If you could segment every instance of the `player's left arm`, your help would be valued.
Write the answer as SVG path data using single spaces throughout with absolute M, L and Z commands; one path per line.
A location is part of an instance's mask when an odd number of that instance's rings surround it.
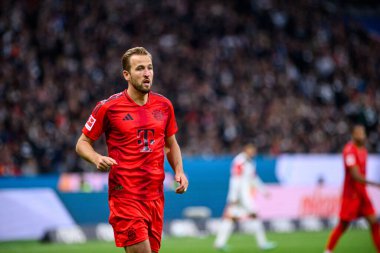
M 367 180 L 364 176 L 360 174 L 359 169 L 357 166 L 350 166 L 349 168 L 349 172 L 353 178 L 355 180 L 363 184 L 371 185 L 373 186 L 380 187 L 380 183 L 375 182 Z
M 165 152 L 167 156 L 168 161 L 172 168 L 175 174 L 175 179 L 178 184 L 179 182 L 179 186 L 175 189 L 176 193 L 183 194 L 181 193 L 187 192 L 186 191 L 188 187 L 188 180 L 184 172 L 183 166 L 182 159 L 181 151 L 177 141 L 175 135 L 171 135 L 170 137 L 166 137 L 165 140 Z
M 252 186 L 258 190 L 260 192 L 266 196 L 269 196 L 269 193 L 265 185 L 259 176 L 255 175 L 257 176 L 254 176 L 251 182 Z
M 252 175 L 251 182 L 251 186 L 256 189 L 266 197 L 269 197 L 269 193 L 265 185 L 261 179 L 258 175 L 257 172 L 256 163 L 253 162 L 251 163 L 254 168 L 255 173 Z

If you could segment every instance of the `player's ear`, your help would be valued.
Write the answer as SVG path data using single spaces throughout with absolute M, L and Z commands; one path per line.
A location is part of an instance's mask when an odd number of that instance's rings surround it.
M 123 70 L 122 72 L 123 76 L 125 79 L 125 80 L 129 81 L 130 75 L 130 74 L 127 70 Z

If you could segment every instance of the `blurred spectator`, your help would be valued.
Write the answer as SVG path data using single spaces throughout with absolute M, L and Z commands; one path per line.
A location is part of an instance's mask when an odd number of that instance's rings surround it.
M 155 62 L 159 67 L 155 77 L 154 89 L 169 97 L 175 104 L 181 131 L 178 135 L 184 154 L 209 154 L 236 153 L 243 139 L 253 139 L 261 152 L 276 154 L 287 152 L 339 152 L 341 147 L 349 138 L 349 124 L 354 121 L 365 124 L 369 133 L 369 151 L 380 152 L 380 128 L 378 116 L 380 111 L 380 43 L 374 40 L 356 23 L 345 20 L 339 10 L 319 1 L 305 1 L 295 2 L 262 0 L 258 1 L 176 0 L 150 1 L 80 1 L 41 0 L 19 1 L 3 0 L 0 4 L 0 148 L 2 156 L 0 160 L 0 175 L 10 175 L 93 170 L 74 154 L 75 141 L 96 102 L 124 89 L 126 84 L 121 77 L 121 66 L 119 59 L 127 48 L 141 44 L 153 53 Z M 99 148 L 105 148 L 100 142 Z

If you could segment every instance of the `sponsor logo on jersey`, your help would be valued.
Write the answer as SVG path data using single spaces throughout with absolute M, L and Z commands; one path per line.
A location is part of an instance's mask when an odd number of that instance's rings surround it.
M 96 121 L 96 120 L 91 114 L 88 120 L 85 125 L 85 126 L 88 131 L 92 131 L 91 130 L 93 127 Z
M 137 134 L 137 141 L 139 146 L 141 146 L 140 152 L 146 153 L 154 151 L 152 150 L 152 146 L 155 142 L 154 137 L 154 129 L 138 129 Z
M 122 119 L 125 120 L 133 120 L 133 118 L 129 113 Z

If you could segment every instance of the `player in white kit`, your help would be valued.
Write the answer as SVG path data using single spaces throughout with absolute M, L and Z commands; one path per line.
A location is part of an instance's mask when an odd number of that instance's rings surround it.
M 266 189 L 261 180 L 256 174 L 256 170 L 255 165 L 252 159 L 257 153 L 256 147 L 252 144 L 248 144 L 243 147 L 243 151 L 234 158 L 232 163 L 227 202 L 224 212 L 223 218 L 217 234 L 216 239 L 214 244 L 215 248 L 222 250 L 226 249 L 226 244 L 234 229 L 234 223 L 240 220 L 245 220 L 246 224 L 249 228 L 248 230 L 254 233 L 258 247 L 263 250 L 268 250 L 276 247 L 276 243 L 267 240 L 262 222 L 257 217 L 257 207 L 252 194 L 255 189 L 267 195 Z

